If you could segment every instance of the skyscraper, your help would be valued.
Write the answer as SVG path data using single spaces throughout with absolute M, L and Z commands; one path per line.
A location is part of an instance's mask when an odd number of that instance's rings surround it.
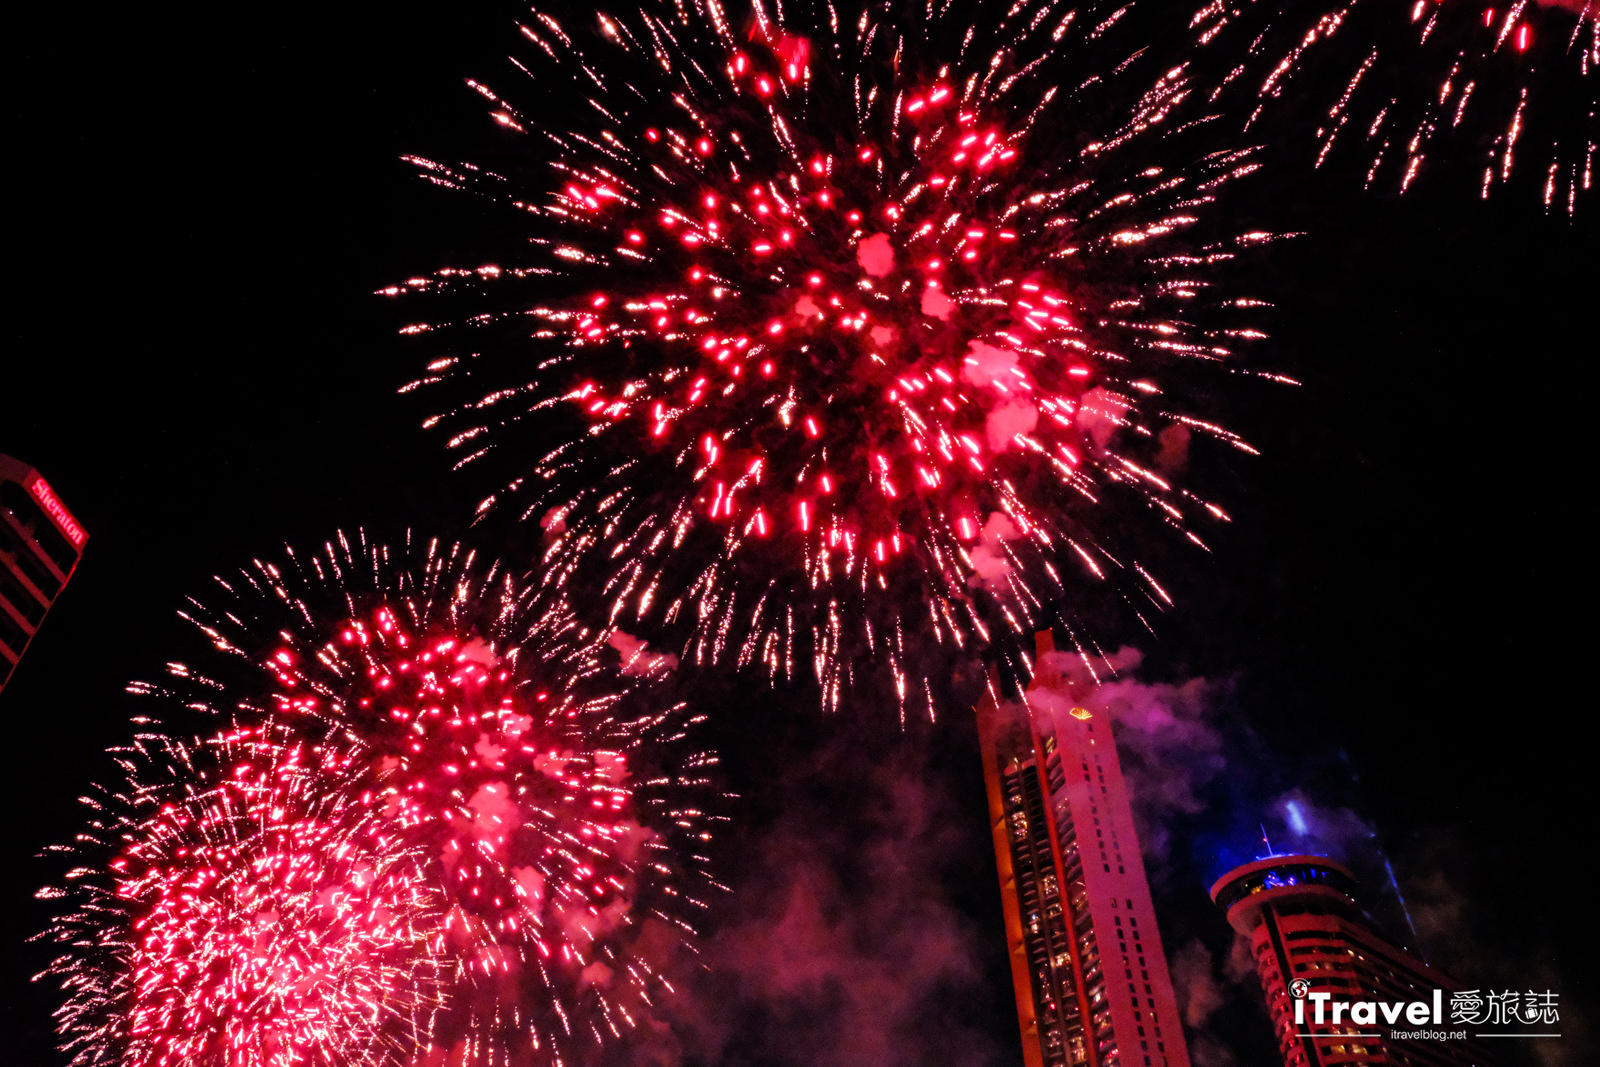
M 1212 886 L 1211 895 L 1237 932 L 1250 938 L 1251 950 L 1286 1067 L 1318 1067 L 1347 1063 L 1414 1065 L 1418 1067 L 1480 1067 L 1492 1061 L 1481 1041 L 1394 1037 L 1396 1033 L 1412 1034 L 1459 1028 L 1450 1024 L 1443 1009 L 1458 986 L 1413 954 L 1379 934 L 1355 902 L 1355 878 L 1346 867 L 1324 856 L 1288 855 L 1256 860 L 1228 872 Z M 1389 1022 L 1382 1007 L 1367 1010 L 1371 1020 L 1349 1006 L 1363 1001 L 1388 1006 L 1395 1018 Z
M 1038 634 L 1038 670 L 1020 702 L 999 701 L 994 684 L 978 709 L 982 753 L 1026 1067 L 1188 1067 L 1189 1059 L 1108 716 L 1075 705 L 1066 674 L 1056 666 L 1051 633 Z
M 37 471 L 10 457 L 0 455 L 0 690 L 4 686 L 49 609 L 72 574 L 88 536 Z

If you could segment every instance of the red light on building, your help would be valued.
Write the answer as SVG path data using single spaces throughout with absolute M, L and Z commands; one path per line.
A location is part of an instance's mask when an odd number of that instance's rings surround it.
M 73 573 L 89 536 L 38 472 L 19 461 L 0 454 L 0 690 L 5 685 L 46 614 Z
M 998 702 L 993 684 L 977 710 L 985 776 L 1026 1067 L 1190 1067 L 1186 1044 L 1108 716 L 1076 706 L 1062 674 L 1049 672 L 1044 654 L 1053 651 L 1053 637 L 1046 631 L 1037 636 L 1040 669 L 1020 702 Z

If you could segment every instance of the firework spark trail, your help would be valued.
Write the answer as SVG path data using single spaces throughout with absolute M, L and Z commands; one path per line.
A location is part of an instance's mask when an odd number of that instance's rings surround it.
M 1408 191 L 1431 160 L 1471 174 L 1483 198 L 1532 165 L 1545 207 L 1572 213 L 1594 187 L 1596 142 L 1600 140 L 1600 3 L 1595 0 L 1514 0 L 1505 4 L 1443 2 L 1439 0 L 1346 0 L 1330 4 L 1286 5 L 1248 0 L 1242 4 L 1207 3 L 1191 22 L 1202 44 L 1216 44 L 1223 56 L 1246 55 L 1220 80 L 1256 97 L 1249 121 L 1282 121 L 1282 100 L 1304 112 L 1309 91 L 1316 129 L 1317 167 L 1341 151 L 1359 153 L 1365 184 Z M 1335 87 L 1325 100 L 1317 95 L 1325 85 Z
M 939 3 L 848 12 L 830 5 L 758 6 L 742 26 L 710 0 L 567 24 L 540 12 L 523 26 L 538 112 L 472 82 L 532 166 L 514 172 L 412 159 L 427 179 L 511 206 L 536 255 L 525 265 L 448 269 L 383 291 L 477 301 L 480 313 L 406 328 L 447 349 L 416 385 L 461 398 L 437 416 L 466 463 L 508 468 L 480 513 L 501 506 L 545 528 L 547 581 L 555 587 L 602 585 L 612 622 L 690 634 L 686 651 L 699 661 L 759 666 L 774 682 L 813 670 L 829 706 L 886 667 L 901 709 L 932 694 L 904 665 L 913 646 L 963 646 L 1030 629 L 1071 594 L 1109 577 L 1124 578 L 1135 611 L 1161 608 L 1167 595 L 1137 560 L 1123 557 L 1103 513 L 1132 509 L 1198 542 L 1190 520 L 1226 518 L 1157 466 L 1158 444 L 1196 432 L 1245 448 L 1237 437 L 1163 392 L 1174 366 L 1205 362 L 1235 371 L 1237 348 L 1255 338 L 1249 299 L 1227 289 L 1230 260 L 1270 234 L 1232 229 L 1215 206 L 1225 187 L 1256 168 L 1247 151 L 1195 151 L 1201 120 L 1183 67 L 1145 74 L 1138 48 L 1118 35 L 1128 7 L 1075 9 L 1024 0 L 1005 9 Z
M 413 1046 L 475 1064 L 569 1063 L 632 1029 L 670 986 L 665 967 L 690 941 L 704 891 L 708 816 L 703 810 L 712 755 L 683 749 L 692 721 L 680 706 L 653 710 L 634 664 L 603 667 L 601 647 L 558 605 L 535 602 L 531 591 L 459 546 L 392 547 L 342 535 L 318 553 L 262 562 L 220 581 L 226 596 L 184 612 L 220 655 L 170 667 L 168 680 L 132 687 L 165 703 L 171 715 L 210 713 L 243 723 L 273 722 L 310 743 L 351 747 L 363 762 L 385 832 L 415 854 L 418 875 L 439 898 L 430 934 L 443 967 L 439 1004 Z
M 67 887 L 40 894 L 65 898 L 70 907 L 48 933 L 66 949 L 48 972 L 60 976 L 68 1000 L 57 1016 L 74 1065 L 279 1067 L 334 1062 L 370 1067 L 406 1063 L 439 1005 L 444 966 L 439 954 L 444 897 L 423 875 L 422 856 L 397 833 L 369 782 L 368 763 L 357 747 L 328 743 L 309 744 L 292 729 L 271 721 L 188 744 L 148 733 L 117 755 L 127 775 L 122 787 L 85 800 L 94 811 L 91 832 L 67 851 L 88 864 L 69 873 Z

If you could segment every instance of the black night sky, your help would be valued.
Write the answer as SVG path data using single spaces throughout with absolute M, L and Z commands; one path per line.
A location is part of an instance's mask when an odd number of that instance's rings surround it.
M 1566 1035 L 1542 1062 L 1528 1041 L 1503 1050 L 1503 1063 L 1581 1063 L 1600 1014 L 1592 895 L 1594 590 L 1593 365 L 1600 278 L 1594 196 L 1572 221 L 1518 188 L 1482 204 L 1462 182 L 1428 182 L 1402 199 L 1363 193 L 1348 172 L 1317 175 L 1292 151 L 1273 157 L 1256 209 L 1265 228 L 1307 232 L 1262 262 L 1255 292 L 1275 304 L 1257 362 L 1305 383 L 1298 388 L 1243 381 L 1224 402 L 1231 426 L 1263 451 L 1196 462 L 1235 522 L 1208 535 L 1214 551 L 1174 553 L 1160 575 L 1176 599 L 1133 678 L 1153 686 L 1209 678 L 1195 729 L 1223 744 L 1210 771 L 1196 773 L 1179 745 L 1136 772 L 1194 781 L 1196 809 L 1162 817 L 1169 834 L 1150 862 L 1169 955 L 1199 940 L 1225 1001 L 1204 1024 L 1212 1065 L 1278 1063 L 1254 982 L 1227 979 L 1229 932 L 1204 895 L 1212 877 L 1251 854 L 1295 788 L 1352 842 L 1368 872 L 1389 859 L 1429 957 L 1474 985 L 1559 991 Z M 29 942 L 49 913 L 34 891 L 61 872 L 37 854 L 77 832 L 79 794 L 113 768 L 103 750 L 129 735 L 127 681 L 154 676 L 193 641 L 175 611 L 216 574 L 357 525 L 468 537 L 473 496 L 419 423 L 427 405 L 395 393 L 427 353 L 395 335 L 402 313 L 372 291 L 442 264 L 471 265 L 487 209 L 417 180 L 401 154 L 468 159 L 496 134 L 463 78 L 507 79 L 516 4 L 221 7 L 196 16 L 168 8 L 35 6 L 12 22 L 9 51 L 10 295 L 0 367 L 0 451 L 38 467 L 91 535 L 85 558 L 0 701 L 0 1061 L 64 1065 L 52 1032 L 53 986 L 28 980 L 49 962 L 51 946 Z M 964 707 L 901 734 L 891 710 L 821 715 L 807 694 L 773 696 L 753 681 L 686 669 L 680 680 L 711 715 L 734 803 L 716 874 L 735 891 L 712 902 L 705 972 L 673 1011 L 684 1064 L 1020 1063 L 974 727 Z M 1398 915 L 1387 887 L 1369 883 L 1375 913 Z

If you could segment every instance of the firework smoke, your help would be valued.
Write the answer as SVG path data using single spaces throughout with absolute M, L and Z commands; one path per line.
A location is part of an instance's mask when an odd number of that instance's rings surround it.
M 1243 442 L 1168 396 L 1189 363 L 1229 364 L 1251 338 L 1249 299 L 1227 288 L 1228 266 L 1240 249 L 1270 238 L 1217 220 L 1217 197 L 1255 166 L 1245 151 L 1199 153 L 1191 83 L 1183 66 L 1147 72 L 1119 23 L 1127 9 L 1064 11 L 1038 2 L 974 11 L 967 5 L 762 8 L 737 24 L 712 0 L 568 25 L 542 12 L 523 25 L 537 110 L 474 82 L 527 165 L 507 172 L 413 159 L 428 179 L 508 205 L 535 254 L 523 264 L 445 270 L 384 291 L 477 303 L 477 314 L 407 327 L 445 350 L 420 382 L 449 407 L 426 421 L 447 426 L 464 463 L 499 468 L 502 486 L 482 502 L 542 524 L 550 585 L 602 589 L 611 624 L 685 634 L 694 660 L 758 666 L 775 682 L 814 672 L 829 706 L 884 671 L 901 708 L 932 693 L 904 668 L 912 646 L 1003 642 L 1109 578 L 1139 613 L 1164 606 L 1167 595 L 1119 537 L 1120 511 L 1149 516 L 1198 542 L 1190 520 L 1226 516 L 1168 478 L 1175 430 Z

